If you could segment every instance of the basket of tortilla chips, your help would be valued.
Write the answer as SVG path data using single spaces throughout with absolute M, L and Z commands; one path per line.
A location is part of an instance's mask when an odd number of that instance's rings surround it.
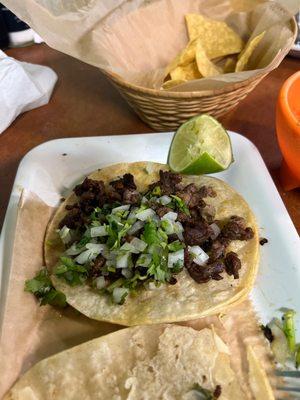
M 278 66 L 293 45 L 297 30 L 296 24 L 292 13 L 298 11 L 298 0 L 278 0 L 274 1 L 252 0 L 185 0 L 131 0 L 103 2 L 88 0 L 79 0 L 75 2 L 61 2 L 29 0 L 6 0 L 2 2 L 36 30 L 50 46 L 98 67 L 109 78 L 140 117 L 153 128 L 159 130 L 174 129 L 189 118 L 200 113 L 208 113 L 217 117 L 229 111 L 235 106 L 271 71 Z

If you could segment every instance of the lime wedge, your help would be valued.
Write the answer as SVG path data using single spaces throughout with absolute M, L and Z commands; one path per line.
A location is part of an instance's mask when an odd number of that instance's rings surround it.
M 179 127 L 173 138 L 170 149 L 168 159 L 168 163 L 171 169 L 175 172 L 197 175 L 208 173 L 220 172 L 228 168 L 233 161 L 231 142 L 228 134 L 221 124 L 209 115 L 204 114 L 192 118 Z

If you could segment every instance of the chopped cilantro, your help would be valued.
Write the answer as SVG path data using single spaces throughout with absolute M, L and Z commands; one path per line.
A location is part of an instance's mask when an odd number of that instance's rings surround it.
M 152 195 L 155 196 L 161 196 L 161 190 L 160 186 L 155 186 L 152 191 Z
M 144 232 L 142 236 L 142 240 L 143 240 L 149 245 L 154 244 L 158 244 L 160 243 L 160 239 L 158 234 L 157 231 L 156 224 L 152 221 L 150 221 L 146 223 L 144 227 Z
M 54 306 L 63 307 L 67 306 L 65 295 L 61 292 L 56 290 L 53 286 L 46 267 L 38 272 L 34 278 L 26 281 L 24 290 L 33 293 L 39 300 L 41 305 L 49 304 Z
M 56 267 L 54 271 L 55 275 L 59 277 L 63 277 L 67 283 L 71 286 L 75 286 L 83 284 L 86 280 L 87 278 L 88 272 L 87 268 L 81 265 L 76 264 L 71 258 L 67 257 L 60 257 L 60 262 Z
M 185 213 L 186 215 L 190 216 L 190 214 L 189 209 L 184 201 L 179 197 L 175 195 L 171 195 L 175 203 L 177 208 L 181 211 Z
M 175 252 L 184 248 L 185 248 L 185 247 L 184 243 L 183 243 L 178 240 L 177 240 L 173 242 L 169 244 L 168 243 L 168 248 L 170 252 Z

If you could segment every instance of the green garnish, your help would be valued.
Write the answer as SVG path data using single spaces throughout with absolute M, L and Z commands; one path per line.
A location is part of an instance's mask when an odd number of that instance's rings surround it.
M 76 264 L 71 258 L 67 257 L 60 257 L 60 262 L 56 267 L 54 271 L 54 273 L 56 276 L 64 278 L 67 283 L 71 286 L 75 286 L 83 284 L 86 280 L 87 279 L 88 271 L 84 266 Z
M 292 354 L 295 353 L 296 343 L 296 338 L 295 327 L 294 318 L 295 314 L 296 314 L 294 310 L 289 310 L 284 313 L 284 314 L 282 318 L 283 324 L 283 328 L 282 328 L 287 340 L 289 349 Z
M 160 186 L 155 186 L 152 191 L 152 195 L 155 196 L 161 196 L 161 190 Z
M 67 306 L 65 295 L 61 292 L 56 290 L 53 286 L 46 268 L 43 268 L 38 272 L 34 278 L 26 281 L 24 290 L 28 292 L 32 293 L 39 299 L 40 305 L 44 305 L 49 304 L 54 306 L 63 307 Z
M 300 344 L 297 344 L 296 348 L 295 363 L 296 368 L 298 369 L 300 365 Z
M 174 200 L 177 208 L 181 211 L 185 213 L 186 215 L 190 216 L 190 212 L 188 207 L 184 201 L 179 197 L 175 195 L 171 195 L 171 196 Z
M 144 227 L 144 232 L 142 236 L 142 240 L 144 240 L 148 245 L 160 243 L 160 240 L 158 235 L 157 230 L 156 224 L 152 221 L 150 221 L 146 223 Z
M 184 248 L 185 248 L 185 245 L 181 242 L 178 240 L 177 240 L 173 242 L 169 244 L 168 243 L 168 248 L 170 252 L 175 252 Z

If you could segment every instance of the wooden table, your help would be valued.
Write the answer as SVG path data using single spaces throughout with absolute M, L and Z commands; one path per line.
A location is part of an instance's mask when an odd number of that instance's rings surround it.
M 148 132 L 153 131 L 137 117 L 106 78 L 95 68 L 54 50 L 43 44 L 19 49 L 11 49 L 6 53 L 19 60 L 46 65 L 54 69 L 58 75 L 59 79 L 49 105 L 28 112 L 20 116 L 0 137 L 0 226 L 1 228 L 14 179 L 20 159 L 32 148 L 48 140 L 65 137 L 84 136 L 92 136 Z M 250 95 L 231 112 L 221 119 L 226 128 L 241 133 L 251 140 L 258 148 L 274 180 L 286 206 L 297 229 L 300 233 L 300 189 L 289 192 L 283 192 L 278 178 L 278 174 L 281 161 L 281 154 L 278 147 L 275 132 L 275 105 L 279 89 L 287 77 L 300 69 L 300 61 L 289 57 L 282 62 L 281 66 L 262 81 Z

